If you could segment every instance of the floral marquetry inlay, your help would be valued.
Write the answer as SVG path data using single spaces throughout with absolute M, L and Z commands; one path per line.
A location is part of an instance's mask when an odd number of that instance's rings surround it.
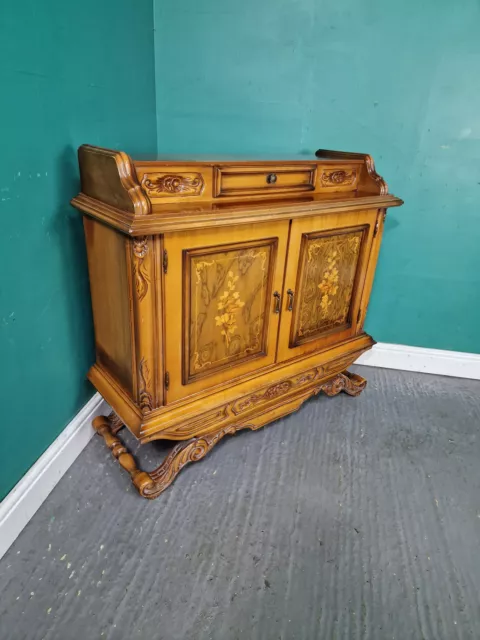
M 188 369 L 187 379 L 215 370 L 229 364 L 261 353 L 264 348 L 266 311 L 268 282 L 272 258 L 272 243 L 250 248 L 237 248 L 220 252 L 189 255 L 189 264 L 187 271 L 190 282 L 189 318 L 186 319 L 190 327 L 190 334 L 186 362 Z
M 215 317 L 216 325 L 221 327 L 221 333 L 224 337 L 228 349 L 231 339 L 238 327 L 237 322 L 237 317 L 238 313 L 246 303 L 240 299 L 240 293 L 235 290 L 237 281 L 240 276 L 234 275 L 232 271 L 228 272 L 227 289 L 221 296 L 217 306 L 219 314 Z
M 299 305 L 297 332 L 297 339 L 308 339 L 320 333 L 344 326 L 348 323 L 354 285 L 363 234 L 363 230 L 340 234 L 308 237 L 304 240 L 304 260 Z

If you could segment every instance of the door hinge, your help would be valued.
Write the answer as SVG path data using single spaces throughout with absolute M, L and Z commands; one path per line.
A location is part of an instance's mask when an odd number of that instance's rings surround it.
M 163 254 L 163 268 L 164 274 L 166 274 L 168 269 L 168 253 L 166 249 L 164 249 Z
M 362 309 L 360 308 L 357 315 L 357 325 L 360 321 L 362 313 Z
M 170 378 L 169 373 L 167 370 L 165 373 L 164 380 L 164 384 L 165 390 L 168 390 L 169 388 Z
M 374 239 L 377 235 L 379 230 L 380 220 L 379 218 L 378 218 L 375 225 L 374 230 L 373 237 Z

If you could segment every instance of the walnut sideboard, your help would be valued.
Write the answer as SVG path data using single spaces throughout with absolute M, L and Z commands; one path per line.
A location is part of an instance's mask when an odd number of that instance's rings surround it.
M 331 397 L 342 391 L 354 396 L 362 391 L 367 381 L 345 369 L 375 343 L 363 330 L 387 209 L 403 202 L 391 194 L 369 155 L 319 150 L 315 157 L 289 161 L 201 160 L 134 160 L 122 152 L 85 145 L 78 149 L 82 192 L 71 201 L 84 214 L 97 358 L 87 376 L 114 411 L 111 415 L 94 419 L 94 426 L 122 467 L 127 470 L 142 497 L 158 497 L 186 464 L 199 460 L 224 436 L 246 428 L 254 430 L 299 408 L 307 398 L 322 391 Z M 180 441 L 156 470 L 141 471 L 117 434 L 124 424 L 142 444 L 158 439 Z

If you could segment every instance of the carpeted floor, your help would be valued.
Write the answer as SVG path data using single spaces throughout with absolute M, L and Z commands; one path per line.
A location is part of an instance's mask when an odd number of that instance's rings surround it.
M 444 640 L 480 639 L 480 382 L 362 367 L 355 369 L 370 380 L 366 391 L 357 398 L 317 396 L 304 404 L 300 411 L 258 432 L 247 431 L 223 440 L 204 460 L 185 469 L 168 491 L 153 502 L 140 499 L 99 438 L 93 439 L 0 563 L 0 640 L 160 639 L 165 640 L 243 640 L 346 639 Z M 161 458 L 162 446 L 148 445 L 142 449 L 143 464 L 151 469 Z

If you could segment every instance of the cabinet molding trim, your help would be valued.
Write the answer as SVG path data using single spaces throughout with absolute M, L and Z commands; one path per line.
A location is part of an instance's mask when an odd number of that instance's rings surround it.
M 110 412 L 110 408 L 98 392 L 92 397 L 10 492 L 0 504 L 0 559 L 4 555 L 56 485 L 86 446 L 94 434 L 91 424 L 93 419 L 99 415 Z

